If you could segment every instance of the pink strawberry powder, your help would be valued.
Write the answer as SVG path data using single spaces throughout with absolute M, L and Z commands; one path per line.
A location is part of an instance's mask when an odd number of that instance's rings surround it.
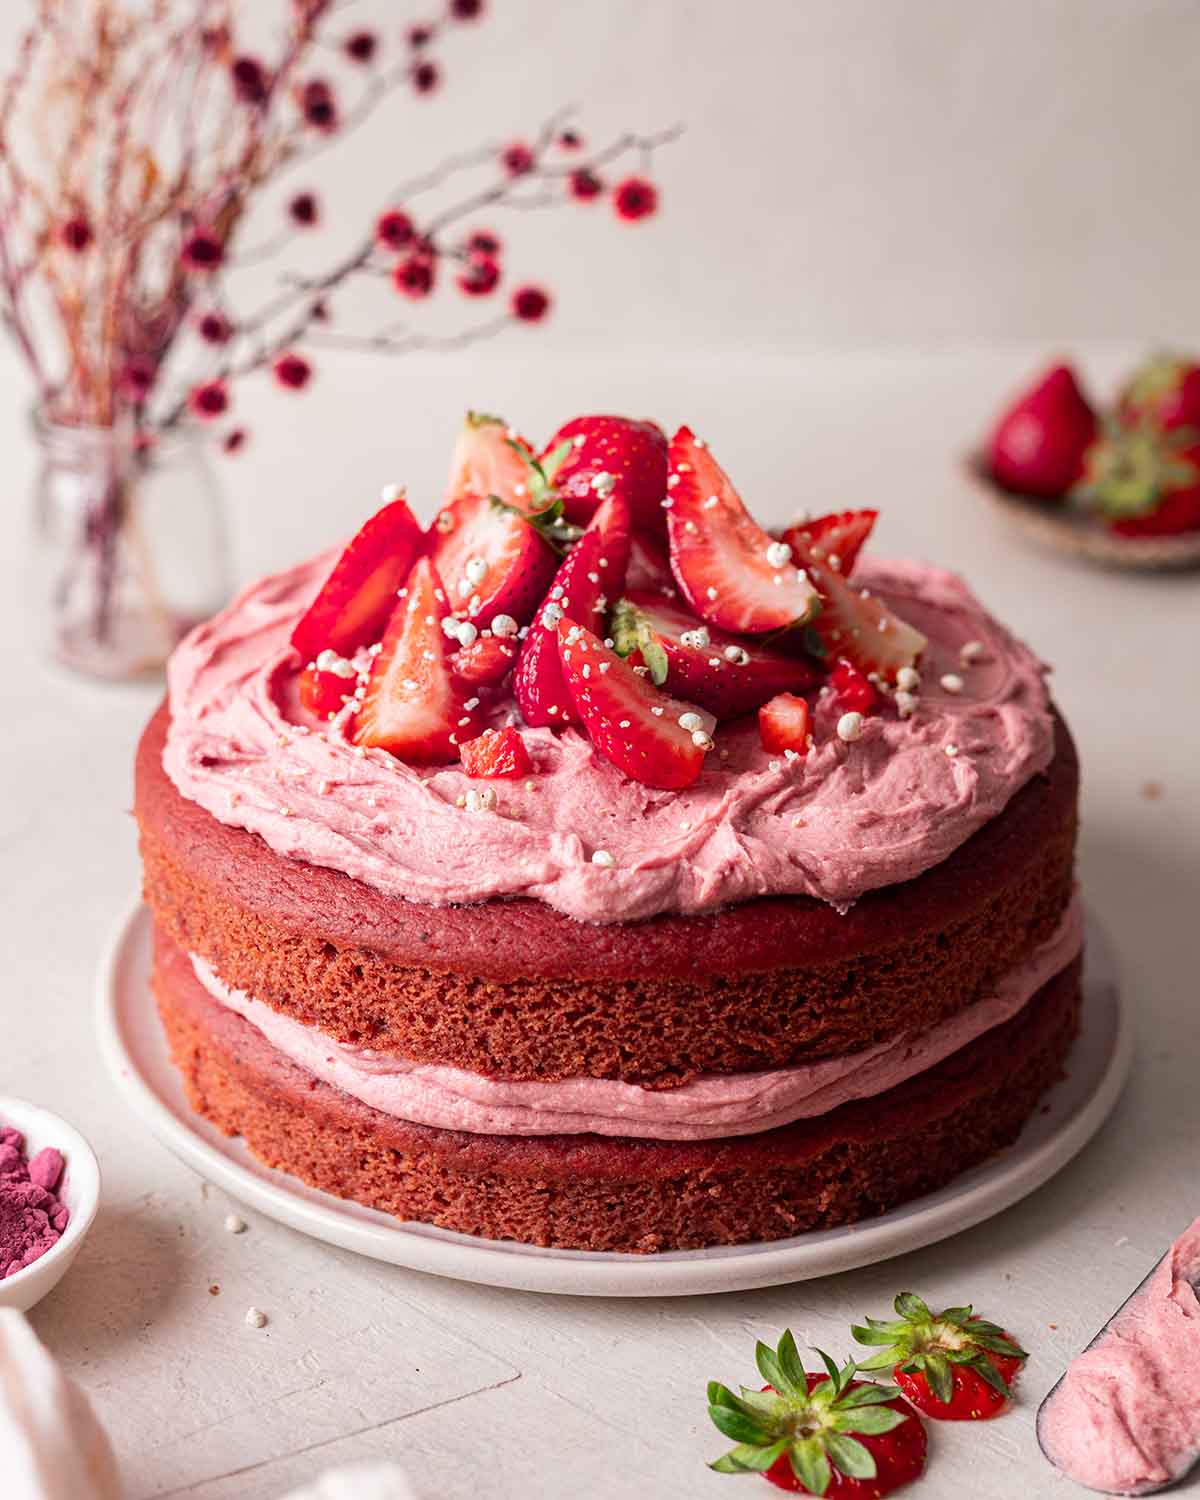
M 28 1161 L 24 1153 L 24 1136 L 17 1130 L 0 1125 L 0 1280 L 14 1274 L 37 1260 L 57 1243 L 68 1223 L 69 1211 L 56 1193 L 64 1168 L 63 1156 L 55 1149 L 47 1146 Z

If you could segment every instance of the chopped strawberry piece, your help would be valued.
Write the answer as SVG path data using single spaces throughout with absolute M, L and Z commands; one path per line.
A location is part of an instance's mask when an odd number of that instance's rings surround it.
M 811 520 L 793 523 L 783 534 L 783 539 L 790 542 L 793 536 L 801 540 L 810 552 L 816 548 L 832 570 L 839 572 L 846 578 L 850 575 L 863 545 L 871 533 L 878 515 L 875 509 L 830 513 Z
M 533 768 L 523 739 L 515 728 L 507 726 L 501 729 L 488 729 L 480 736 L 461 745 L 460 752 L 463 767 L 468 776 L 474 778 L 520 778 L 528 775 Z
M 879 598 L 850 584 L 841 572 L 829 567 L 828 536 L 811 545 L 796 527 L 784 533 L 798 565 L 805 570 L 820 598 L 820 611 L 806 632 L 809 649 L 829 663 L 843 658 L 864 675 L 876 674 L 883 680 L 892 681 L 901 668 L 914 665 L 927 643 L 923 635 L 892 612 Z
M 655 788 L 678 789 L 691 785 L 700 776 L 711 741 L 712 722 L 690 705 L 662 693 L 584 627 L 564 618 L 557 624 L 558 642 L 564 678 L 576 709 L 596 749 L 631 779 Z
M 301 673 L 298 680 L 298 691 L 301 704 L 309 713 L 320 719 L 328 719 L 341 710 L 345 702 L 355 691 L 357 675 L 352 663 L 328 651 L 321 653 L 317 661 L 309 664 Z
M 610 628 L 618 654 L 648 666 L 652 682 L 710 711 L 719 720 L 731 719 L 754 710 L 778 693 L 814 685 L 820 677 L 805 660 L 770 648 L 752 639 L 741 640 L 696 618 L 685 606 L 653 592 L 629 589 L 615 609 Z
M 444 592 L 430 559 L 419 559 L 387 625 L 380 652 L 376 657 L 351 734 L 355 744 L 386 750 L 411 764 L 438 764 L 455 760 L 462 741 L 477 737 L 482 726 L 476 709 L 466 708 L 467 695 L 451 674 L 447 660 L 448 642 L 440 624 L 447 612 Z
M 615 494 L 602 504 L 584 533 L 563 562 L 523 644 L 515 676 L 515 691 L 525 722 L 530 725 L 564 724 L 576 717 L 571 696 L 563 679 L 556 628 L 562 618 L 590 628 L 601 628 L 609 604 L 619 595 L 625 576 L 629 543 L 629 507 L 621 497 Z
M 465 495 L 443 508 L 428 535 L 429 554 L 446 589 L 449 608 L 483 629 L 499 614 L 509 615 L 520 625 L 529 621 L 544 595 L 557 566 L 557 553 L 535 523 L 503 502 L 487 496 Z
M 809 747 L 810 725 L 811 721 L 809 706 L 806 699 L 785 691 L 773 698 L 759 709 L 758 715 L 760 739 L 764 749 L 773 752 L 793 751 L 801 755 L 806 754 Z
M 680 587 L 692 608 L 706 621 L 738 634 L 760 634 L 806 623 L 815 613 L 817 597 L 805 574 L 797 568 L 786 543 L 774 540 L 753 521 L 723 470 L 685 426 L 671 441 L 668 522 L 671 566 Z
M 455 652 L 450 659 L 450 667 L 455 676 L 468 686 L 481 687 L 493 687 L 499 684 L 513 668 L 517 659 L 517 646 L 505 639 L 491 635 L 480 637 L 470 644 Z
M 444 499 L 447 506 L 467 495 L 482 497 L 493 495 L 521 510 L 531 510 L 533 502 L 529 487 L 529 460 L 532 456 L 532 447 L 499 417 L 468 411 L 456 442 Z
M 343 657 L 379 639 L 393 608 L 397 590 L 404 581 L 421 546 L 421 531 L 405 499 L 397 498 L 370 518 L 345 548 L 313 603 L 292 632 L 292 643 L 304 662 L 312 661 L 322 650 L 330 649 Z
M 541 456 L 542 466 L 564 502 L 566 519 L 585 525 L 608 494 L 620 494 L 629 505 L 634 524 L 661 533 L 663 526 L 662 501 L 666 493 L 667 447 L 665 436 L 657 424 L 614 416 L 580 416 L 568 422 L 555 433 Z
M 871 713 L 878 705 L 879 695 L 872 683 L 849 661 L 842 657 L 837 663 L 830 675 L 829 680 L 841 707 L 848 712 L 854 711 L 865 715 Z

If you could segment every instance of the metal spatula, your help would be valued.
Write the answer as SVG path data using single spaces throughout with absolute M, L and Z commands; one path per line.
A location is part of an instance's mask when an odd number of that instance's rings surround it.
M 1162 1493 L 1178 1484 L 1190 1474 L 1200 1459 L 1200 1448 L 1186 1458 L 1178 1473 L 1163 1481 L 1149 1483 L 1134 1489 L 1096 1491 L 1102 1493 L 1139 1496 Z M 1173 1250 L 1173 1245 L 1151 1268 L 1144 1278 L 1135 1287 L 1080 1353 L 1086 1353 L 1097 1345 L 1128 1306 L 1149 1284 Z M 1055 1459 L 1043 1440 L 1043 1420 L 1050 1404 L 1062 1385 L 1067 1373 L 1065 1370 L 1044 1398 L 1039 1407 L 1036 1422 L 1038 1444 L 1043 1455 L 1053 1466 L 1058 1467 Z

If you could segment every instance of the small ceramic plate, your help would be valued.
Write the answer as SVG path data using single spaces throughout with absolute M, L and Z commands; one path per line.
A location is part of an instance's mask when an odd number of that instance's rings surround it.
M 1041 545 L 1103 565 L 1136 570 L 1179 570 L 1200 567 L 1200 531 L 1161 537 L 1121 537 L 1085 513 L 1061 504 L 1022 496 L 1002 488 L 991 476 L 980 454 L 970 455 L 965 469 L 973 486 L 1006 520 Z
M 70 1215 L 66 1230 L 51 1250 L 21 1271 L 0 1280 L 0 1307 L 28 1311 L 57 1285 L 74 1260 L 96 1216 L 100 1198 L 100 1170 L 95 1156 L 88 1142 L 75 1128 L 50 1111 L 18 1098 L 0 1095 L 0 1123 L 23 1132 L 26 1153 L 30 1158 L 45 1147 L 56 1147 L 63 1155 L 65 1166 L 58 1192 Z
M 240 1139 L 228 1139 L 191 1111 L 169 1055 L 150 990 L 151 928 L 149 914 L 140 906 L 121 923 L 99 973 L 98 1022 L 103 1056 L 122 1095 L 152 1133 L 183 1162 L 242 1202 L 306 1234 L 386 1262 L 476 1283 L 550 1293 L 607 1296 L 654 1296 L 711 1293 L 789 1283 L 862 1266 L 913 1250 L 979 1223 L 1036 1189 L 1080 1151 L 1103 1122 L 1118 1097 L 1129 1067 L 1133 1043 L 1118 991 L 1110 950 L 1094 919 L 1089 918 L 1082 1030 L 1070 1058 L 1068 1077 L 1052 1090 L 1015 1145 L 938 1192 L 859 1225 L 765 1243 L 648 1255 L 570 1251 L 491 1241 L 408 1222 L 335 1198 L 258 1163 Z

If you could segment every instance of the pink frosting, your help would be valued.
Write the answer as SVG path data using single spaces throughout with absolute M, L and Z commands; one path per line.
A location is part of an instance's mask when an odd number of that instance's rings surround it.
M 1076 1482 L 1101 1491 L 1136 1494 L 1179 1477 L 1200 1454 L 1200 1260 L 1200 1222 L 1198 1218 L 1175 1242 L 1146 1283 L 1109 1324 L 1097 1341 L 1074 1361 L 1040 1416 L 1039 1437 L 1054 1463 Z
M 844 744 L 834 731 L 840 711 L 829 689 L 816 700 L 813 751 L 795 762 L 764 753 L 753 720 L 722 728 L 699 783 L 681 792 L 654 791 L 622 776 L 578 731 L 523 730 L 536 769 L 531 783 L 497 783 L 497 809 L 471 812 L 455 804 L 473 785 L 457 768 L 417 768 L 347 743 L 345 722 L 307 723 L 294 698 L 297 661 L 288 636 L 332 564 L 332 552 L 260 582 L 181 642 L 169 667 L 171 722 L 163 763 L 177 789 L 223 822 L 257 832 L 275 852 L 342 871 L 384 892 L 435 905 L 517 896 L 537 898 L 579 919 L 601 922 L 702 911 L 764 895 L 806 893 L 845 909 L 865 891 L 912 878 L 946 858 L 1052 759 L 1053 730 L 1040 662 L 979 606 L 959 578 L 924 564 L 864 562 L 856 575 L 928 636 L 920 704 L 913 718 L 902 721 L 892 708 L 867 720 L 860 740 Z M 984 648 L 975 666 L 960 666 L 960 647 L 971 640 Z M 963 677 L 964 691 L 952 696 L 939 683 L 947 672 Z M 591 862 L 597 848 L 615 856 L 612 868 Z
M 226 987 L 204 959 L 192 958 L 197 976 L 211 995 L 254 1025 L 277 1050 L 318 1078 L 386 1114 L 419 1124 L 497 1135 L 586 1133 L 667 1140 L 686 1140 L 751 1134 L 830 1111 L 847 1102 L 876 1095 L 927 1069 L 1018 1012 L 1032 995 L 1080 951 L 1083 917 L 1075 900 L 1054 935 L 997 985 L 994 993 L 928 1032 L 849 1055 L 791 1068 L 723 1075 L 703 1075 L 675 1089 L 651 1090 L 610 1079 L 581 1078 L 549 1083 L 492 1079 L 452 1067 L 413 1063 L 373 1051 L 346 1047 L 240 991 Z

